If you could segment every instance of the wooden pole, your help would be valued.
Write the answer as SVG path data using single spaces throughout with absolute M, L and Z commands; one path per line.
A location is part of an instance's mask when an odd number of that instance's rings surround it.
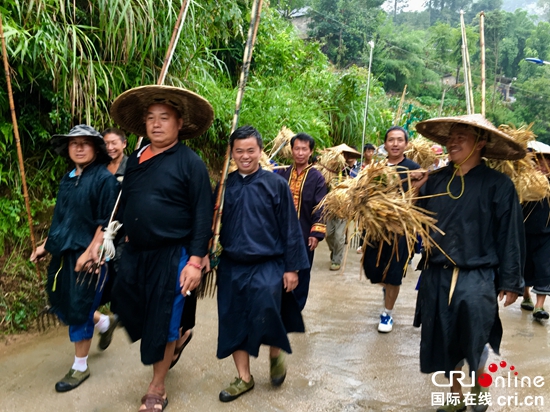
M 8 91 L 9 103 L 13 126 L 13 130 L 16 143 L 19 164 L 19 168 L 21 177 L 24 197 L 30 234 L 31 245 L 34 253 L 36 249 L 36 242 L 33 225 L 28 191 L 23 157 L 16 115 L 10 76 L 10 70 L 7 55 L 7 51 L 3 28 L 3 17 L 0 11 L 0 35 L 2 48 L 3 60 L 6 78 L 7 89 Z M 38 278 L 41 282 L 43 280 L 37 266 L 35 266 Z
M 263 0 L 255 0 L 252 7 L 251 14 L 251 19 L 249 27 L 248 34 L 243 57 L 243 65 L 241 70 L 234 114 L 230 134 L 231 134 L 237 129 L 242 101 L 248 76 L 254 46 L 258 28 Z M 216 255 L 221 225 L 221 219 L 223 211 L 223 204 L 225 187 L 229 169 L 231 152 L 229 143 L 226 150 L 224 165 L 220 182 L 220 186 L 218 191 L 215 205 L 212 230 L 214 235 L 210 249 L 210 255 Z
M 157 85 L 163 85 L 170 65 L 181 33 L 188 9 L 189 5 L 189 0 L 183 0 L 183 2 L 176 22 L 174 28 L 170 42 L 164 59 L 162 68 L 157 81 Z M 141 146 L 143 140 L 143 136 L 140 136 L 135 146 L 135 150 L 138 150 Z
M 481 101 L 481 113 L 483 117 L 485 117 L 486 107 L 486 81 L 485 58 L 485 50 L 484 27 L 484 14 L 483 10 L 480 14 L 480 37 L 481 59 L 481 94 L 482 92 Z

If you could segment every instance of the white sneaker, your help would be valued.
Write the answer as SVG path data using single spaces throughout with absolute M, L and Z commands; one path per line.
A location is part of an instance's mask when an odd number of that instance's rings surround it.
M 388 314 L 384 313 L 380 315 L 380 322 L 378 326 L 378 331 L 382 333 L 388 333 L 392 331 L 393 327 L 393 319 L 391 315 L 386 315 Z

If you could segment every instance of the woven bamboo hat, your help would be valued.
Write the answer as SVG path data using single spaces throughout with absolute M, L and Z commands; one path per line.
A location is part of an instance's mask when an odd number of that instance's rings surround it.
M 201 135 L 206 132 L 212 123 L 214 116 L 213 108 L 208 101 L 199 95 L 183 88 L 157 85 L 149 85 L 134 88 L 127 91 L 118 96 L 112 104 L 110 112 L 113 120 L 125 129 L 140 136 L 146 136 L 146 128 L 144 118 L 145 112 L 150 105 L 157 104 L 166 104 L 172 106 L 180 113 L 183 120 L 183 127 L 179 130 L 179 139 L 190 139 Z
M 349 158 L 361 158 L 361 153 L 359 152 L 355 149 L 351 147 L 346 144 L 340 144 L 340 145 L 328 148 L 328 150 L 331 150 L 339 152 L 348 154 Z
M 526 153 L 522 146 L 505 133 L 501 131 L 494 126 L 480 114 L 467 115 L 451 117 L 435 118 L 420 122 L 416 126 L 416 130 L 425 137 L 442 145 L 446 146 L 452 127 L 459 124 L 476 128 L 483 132 L 487 142 L 485 148 L 485 152 L 484 157 L 503 160 L 518 160 L 524 157 Z

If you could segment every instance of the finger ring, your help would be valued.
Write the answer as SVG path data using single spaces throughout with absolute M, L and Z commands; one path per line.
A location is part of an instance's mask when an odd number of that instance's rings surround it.
M 187 296 L 191 296 L 191 291 L 188 290 L 186 293 Z

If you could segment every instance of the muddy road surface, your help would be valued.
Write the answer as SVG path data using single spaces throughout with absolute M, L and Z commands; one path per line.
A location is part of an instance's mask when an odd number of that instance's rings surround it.
M 326 242 L 322 242 L 316 254 L 308 302 L 303 313 L 307 331 L 303 334 L 291 334 L 293 354 L 287 357 L 288 369 L 287 379 L 280 388 L 272 388 L 269 379 L 268 349 L 263 347 L 258 358 L 250 361 L 256 384 L 254 389 L 233 402 L 224 404 L 218 400 L 218 393 L 234 379 L 236 372 L 232 359 L 219 360 L 215 357 L 217 334 L 217 310 L 214 298 L 199 301 L 194 337 L 184 352 L 180 361 L 167 377 L 168 411 L 328 411 L 435 411 L 439 394 L 448 393 L 448 388 L 433 385 L 432 376 L 419 373 L 419 353 L 420 331 L 412 326 L 416 295 L 415 286 L 420 272 L 409 269 L 394 311 L 394 331 L 388 334 L 378 334 L 377 329 L 382 301 L 382 289 L 359 276 L 360 257 L 351 247 L 344 273 L 328 271 L 330 264 Z M 97 350 L 95 337 L 89 358 L 90 378 L 75 390 L 67 393 L 56 393 L 53 386 L 72 366 L 74 352 L 65 327 L 58 327 L 44 334 L 10 343 L 3 342 L 0 351 L 0 411 L 113 412 L 137 411 L 152 375 L 152 369 L 140 364 L 139 343 L 130 344 L 124 330 L 118 329 L 109 348 L 104 353 Z M 492 411 L 550 411 L 550 326 L 532 320 L 531 314 L 521 310 L 518 302 L 511 307 L 500 309 L 504 330 L 501 357 L 491 353 L 489 363 L 497 364 L 498 370 L 490 375 L 501 378 L 499 387 L 491 386 Z M 509 367 L 513 365 L 518 373 L 516 385 L 513 373 L 508 383 Z M 444 384 L 447 380 L 438 378 L 438 384 Z M 499 366 L 502 361 L 507 363 L 506 367 Z

